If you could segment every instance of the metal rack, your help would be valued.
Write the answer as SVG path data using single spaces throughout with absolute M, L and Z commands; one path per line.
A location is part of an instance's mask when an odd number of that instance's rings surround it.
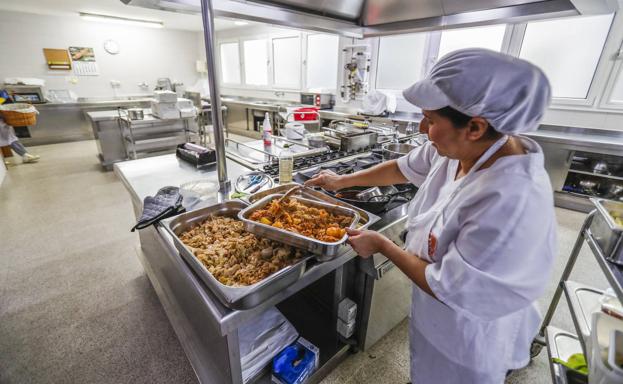
M 566 383 L 563 366 L 553 362 L 552 358 L 557 357 L 565 360 L 573 353 L 583 353 L 587 356 L 586 341 L 590 338 L 591 326 L 590 317 L 592 313 L 600 308 L 599 299 L 604 291 L 569 280 L 570 275 L 584 242 L 588 244 L 600 267 L 617 296 L 619 300 L 623 302 L 623 269 L 615 264 L 607 260 L 606 256 L 597 242 L 591 230 L 591 225 L 599 210 L 592 210 L 584 221 L 547 312 L 543 320 L 539 333 L 533 342 L 531 350 L 532 358 L 539 354 L 543 346 L 547 346 L 550 367 L 553 383 Z M 572 334 L 550 326 L 551 321 L 563 292 L 565 293 L 576 332 Z
M 191 140 L 191 136 L 190 122 L 193 117 L 174 119 L 159 119 L 150 114 L 146 114 L 143 120 L 133 120 L 126 116 L 120 115 L 118 120 L 124 141 L 127 157 L 131 159 L 136 159 L 143 153 L 157 152 L 174 149 L 178 144 L 182 144 Z

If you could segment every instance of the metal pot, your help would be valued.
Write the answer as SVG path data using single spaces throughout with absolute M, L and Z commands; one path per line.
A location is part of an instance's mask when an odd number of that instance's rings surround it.
M 130 108 L 127 110 L 128 118 L 131 120 L 143 120 L 144 118 L 144 112 L 142 108 Z
M 410 152 L 413 149 L 417 147 L 409 144 L 399 143 L 389 143 L 391 144 L 386 144 L 382 146 L 382 152 L 383 160 L 390 160 L 399 158 Z
M 326 146 L 326 142 L 324 137 L 315 135 L 313 136 L 309 136 L 307 137 L 308 145 L 315 148 L 320 148 Z

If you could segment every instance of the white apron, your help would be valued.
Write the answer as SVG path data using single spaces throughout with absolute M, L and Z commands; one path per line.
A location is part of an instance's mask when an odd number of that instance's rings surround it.
M 478 318 L 453 306 L 457 303 L 446 304 L 443 297 L 439 297 L 443 290 L 432 283 L 430 265 L 427 269 L 427 280 L 438 297 L 439 301 L 413 285 L 410 327 L 411 377 L 414 384 L 443 383 L 462 383 L 495 384 L 503 383 L 507 370 L 527 364 L 525 357 L 517 358 L 517 349 L 526 350 L 525 341 L 532 338 L 532 333 L 540 319 L 538 311 L 531 305 L 515 313 L 492 319 Z M 424 192 L 435 177 L 435 172 L 447 172 L 446 183 L 439 189 L 435 203 L 423 212 L 418 212 L 419 207 L 412 203 L 409 211 L 407 250 L 434 264 L 439 264 L 447 249 L 437 253 L 439 240 L 451 247 L 453 243 L 447 239 L 458 236 L 459 228 L 446 228 L 445 222 L 448 206 L 462 191 L 475 178 L 475 172 L 505 144 L 509 137 L 504 136 L 487 150 L 465 176 L 458 180 L 454 180 L 458 165 L 444 161 L 433 164 L 428 176 L 420 187 L 420 193 Z M 456 276 L 461 276 L 464 266 L 458 265 Z M 543 269 L 547 272 L 547 257 Z M 515 345 L 515 340 L 523 340 Z M 457 291 L 462 285 L 458 284 Z

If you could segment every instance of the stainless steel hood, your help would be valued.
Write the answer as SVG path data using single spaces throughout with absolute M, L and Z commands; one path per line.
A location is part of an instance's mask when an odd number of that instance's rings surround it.
M 217 16 L 244 19 L 272 24 L 341 34 L 346 36 L 361 37 L 445 29 L 491 24 L 523 22 L 529 20 L 588 14 L 612 13 L 618 9 L 618 0 L 341 0 L 246 0 L 213 0 L 214 14 Z M 184 13 L 201 13 L 200 0 L 121 0 L 124 4 Z

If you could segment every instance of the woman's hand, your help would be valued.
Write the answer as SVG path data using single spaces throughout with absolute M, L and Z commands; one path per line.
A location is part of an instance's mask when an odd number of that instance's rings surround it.
M 374 231 L 368 230 L 356 230 L 347 228 L 347 232 L 349 236 L 348 242 L 360 257 L 367 258 L 376 253 L 381 252 L 386 242 L 389 241 L 386 237 Z
M 330 191 L 334 191 L 345 188 L 343 181 L 343 176 L 337 174 L 329 170 L 322 170 L 304 183 L 305 186 L 312 187 L 317 186 Z

